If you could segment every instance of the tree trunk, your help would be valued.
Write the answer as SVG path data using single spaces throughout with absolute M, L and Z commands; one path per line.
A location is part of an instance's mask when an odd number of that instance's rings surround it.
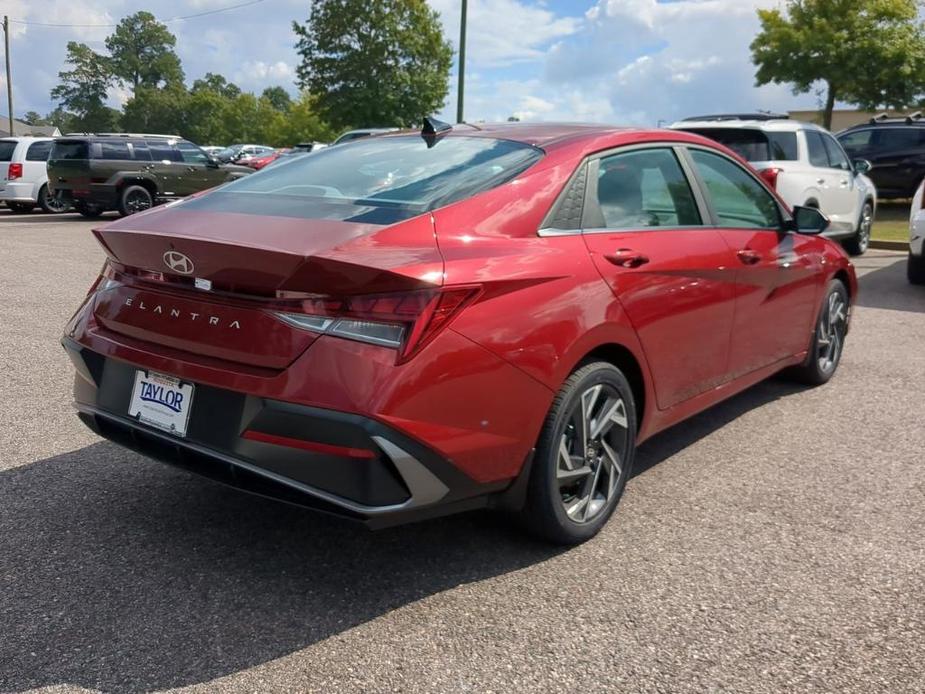
M 823 115 L 823 125 L 827 130 L 831 130 L 833 112 L 836 99 L 836 89 L 830 82 L 828 85 L 825 109 Z

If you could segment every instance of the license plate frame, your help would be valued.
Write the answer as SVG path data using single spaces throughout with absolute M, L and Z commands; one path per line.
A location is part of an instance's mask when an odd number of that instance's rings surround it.
M 136 369 L 134 383 L 128 406 L 128 413 L 130 417 L 142 423 L 181 438 L 186 437 L 195 391 L 195 384 L 170 375 L 144 369 Z

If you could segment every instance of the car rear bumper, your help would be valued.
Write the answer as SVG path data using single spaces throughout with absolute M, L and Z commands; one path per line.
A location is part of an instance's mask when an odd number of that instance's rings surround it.
M 148 456 L 252 493 L 360 521 L 372 527 L 382 527 L 496 504 L 517 505 L 516 494 L 509 481 L 481 484 L 471 479 L 434 450 L 383 423 L 364 416 L 267 399 L 197 383 L 186 437 L 180 438 L 138 422 L 127 414 L 136 366 L 105 357 L 66 337 L 62 343 L 77 369 L 74 396 L 80 419 L 99 435 Z
M 0 184 L 0 201 L 5 202 L 12 202 L 37 203 L 37 188 L 32 182 L 5 182 Z

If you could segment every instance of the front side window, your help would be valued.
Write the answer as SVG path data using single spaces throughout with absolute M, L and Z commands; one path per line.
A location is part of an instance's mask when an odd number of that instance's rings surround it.
M 53 142 L 50 140 L 31 143 L 26 154 L 26 161 L 46 161 L 49 157 L 49 156 Z
M 208 156 L 198 147 L 189 142 L 181 141 L 177 145 L 183 160 L 185 163 L 194 164 L 206 164 L 209 160 Z
M 781 223 L 780 212 L 776 200 L 760 183 L 742 168 L 725 157 L 701 150 L 691 149 L 691 155 L 712 201 L 712 205 L 720 227 L 735 228 L 779 228 Z
M 701 219 L 689 184 L 673 151 L 667 147 L 626 152 L 602 158 L 599 163 L 597 182 L 597 201 L 605 229 L 635 229 L 653 227 L 672 227 L 701 225 Z
M 849 160 L 840 146 L 834 138 L 827 134 L 823 134 L 822 136 L 825 147 L 827 151 L 828 157 L 831 167 L 845 171 L 849 171 L 851 167 Z
M 386 138 L 369 138 L 341 147 L 325 148 L 309 156 L 295 158 L 283 166 L 266 168 L 258 175 L 243 177 L 210 194 L 182 204 L 192 209 L 362 222 L 374 224 L 391 224 L 472 196 L 502 184 L 524 171 L 542 157 L 542 151 L 522 143 L 485 137 L 449 136 L 429 145 L 419 134 Z
M 824 168 L 830 168 L 830 164 L 828 154 L 821 134 L 815 131 L 809 130 L 805 132 L 807 142 L 809 161 L 812 166 Z

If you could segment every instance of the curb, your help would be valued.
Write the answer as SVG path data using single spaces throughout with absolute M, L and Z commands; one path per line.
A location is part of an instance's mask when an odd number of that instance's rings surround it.
M 894 241 L 871 239 L 869 247 L 872 249 L 900 251 L 907 251 L 909 247 L 909 243 L 906 241 Z

